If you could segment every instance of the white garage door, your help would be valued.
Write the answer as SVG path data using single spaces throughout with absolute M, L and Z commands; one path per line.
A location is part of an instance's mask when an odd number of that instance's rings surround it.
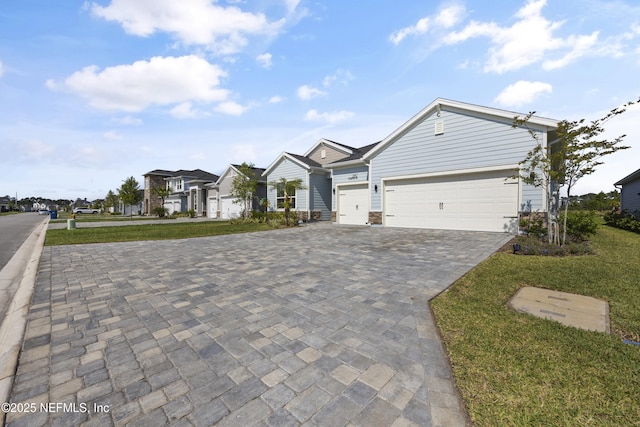
M 507 171 L 495 171 L 483 173 L 435 177 L 405 180 L 389 181 L 385 182 L 384 199 L 385 210 L 384 215 L 385 225 L 399 227 L 509 232 L 515 232 L 517 228 L 518 196 L 518 182 L 514 179 L 506 179 L 515 172 Z
M 364 225 L 368 223 L 368 184 L 357 185 L 341 187 L 339 190 L 338 203 L 338 223 L 343 224 Z
M 216 198 L 210 198 L 209 201 L 208 214 L 209 218 L 217 218 L 218 203 Z
M 221 197 L 221 219 L 230 219 L 239 217 L 242 211 L 242 204 L 232 203 L 237 199 L 232 196 Z

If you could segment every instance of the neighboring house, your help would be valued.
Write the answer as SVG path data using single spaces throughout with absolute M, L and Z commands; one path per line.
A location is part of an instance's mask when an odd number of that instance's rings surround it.
M 617 188 L 620 187 L 620 205 L 621 211 L 627 211 L 639 219 L 640 219 L 640 168 L 634 172 L 618 181 L 613 185 Z
M 165 188 L 167 184 L 166 183 L 165 178 L 171 177 L 174 172 L 160 169 L 156 169 L 143 175 L 144 177 L 144 198 L 143 205 L 144 203 L 143 211 L 144 215 L 153 215 L 155 208 L 162 206 L 162 198 L 153 192 L 158 188 Z
M 121 213 L 123 217 L 124 216 L 140 215 L 143 212 L 144 204 L 143 198 L 144 194 L 144 190 L 139 190 L 139 196 L 141 201 L 134 205 L 130 205 L 126 204 L 120 200 L 118 200 L 118 206 L 109 208 L 110 213 L 117 212 Z
M 332 221 L 342 224 L 364 225 L 369 223 L 369 165 L 363 160 L 363 156 L 379 143 L 375 143 L 367 146 L 355 149 L 351 155 L 326 166 L 331 169 L 332 183 L 333 187 L 332 192 Z
M 268 184 L 267 195 L 270 205 L 270 210 L 283 210 L 282 205 L 284 194 L 279 194 L 269 183 L 275 182 L 283 178 L 290 180 L 300 179 L 305 188 L 297 191 L 293 198 L 291 210 L 297 211 L 298 219 L 303 220 L 331 220 L 331 170 L 324 166 L 328 164 L 351 156 L 356 149 L 330 140 L 321 139 L 303 156 L 285 152 L 280 155 L 264 172 Z
M 240 216 L 244 209 L 255 210 L 260 210 L 259 200 L 266 197 L 267 192 L 266 185 L 266 177 L 262 175 L 266 169 L 253 167 L 252 170 L 254 176 L 258 178 L 258 183 L 256 189 L 256 193 L 252 199 L 252 206 L 245 207 L 244 203 L 232 195 L 232 184 L 235 177 L 239 175 L 241 166 L 232 164 L 223 172 L 215 183 L 207 184 L 208 192 L 208 214 L 209 218 L 220 219 L 230 219 Z
M 0 197 L 0 212 L 8 212 L 10 209 L 10 204 L 11 200 L 10 197 L 6 196 L 7 197 Z
M 144 174 L 145 180 L 143 210 L 146 215 L 153 215 L 154 209 L 162 205 L 162 198 L 153 192 L 155 188 L 165 188 L 169 189 L 171 193 L 164 201 L 164 206 L 170 215 L 175 212 L 182 213 L 192 209 L 195 211 L 197 216 L 207 216 L 208 185 L 217 181 L 219 177 L 215 175 L 200 169 L 171 171 L 159 169 Z
M 402 227 L 509 232 L 514 233 L 518 231 L 519 214 L 523 211 L 547 213 L 546 189 L 525 185 L 519 177 L 519 163 L 536 144 L 527 129 L 511 127 L 518 113 L 438 98 L 376 145 L 361 148 L 366 151 L 361 157 L 349 161 L 335 162 L 328 166 L 333 174 L 332 206 L 336 209 L 335 218 L 338 223 L 362 224 L 364 219 L 363 205 L 367 207 L 367 224 Z M 527 125 L 535 131 L 541 144 L 548 150 L 555 137 L 556 120 L 532 116 Z

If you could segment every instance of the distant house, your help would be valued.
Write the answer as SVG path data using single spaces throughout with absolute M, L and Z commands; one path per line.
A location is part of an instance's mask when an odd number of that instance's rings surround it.
M 634 172 L 623 178 L 614 184 L 615 187 L 620 187 L 620 193 L 621 211 L 627 211 L 640 219 L 640 168 Z
M 232 164 L 222 173 L 216 183 L 208 184 L 208 193 L 209 205 L 208 214 L 209 218 L 226 219 L 230 219 L 239 216 L 245 208 L 244 204 L 231 194 L 233 181 L 237 176 L 241 174 L 240 170 L 241 166 Z M 266 197 L 266 177 L 263 176 L 265 169 L 253 167 L 251 172 L 258 178 L 258 182 L 251 206 L 245 207 L 251 210 L 260 210 L 259 200 Z
M 348 158 L 353 155 L 356 149 L 327 139 L 320 139 L 304 155 L 300 155 L 284 152 L 265 170 L 264 174 L 268 182 L 274 182 L 284 178 L 289 181 L 300 179 L 304 187 L 293 195 L 291 210 L 297 211 L 298 219 L 303 220 L 331 220 L 332 181 L 331 176 L 331 170 L 325 166 L 339 160 Z M 274 188 L 267 188 L 267 195 L 272 210 L 282 210 L 283 194 L 278 194 Z
M 7 197 L 0 197 L 0 212 L 8 212 L 10 209 L 10 199 L 7 195 Z
M 145 174 L 144 200 L 142 209 L 145 215 L 153 214 L 154 209 L 162 205 L 162 198 L 153 192 L 155 188 L 166 188 L 170 191 L 170 195 L 164 199 L 164 206 L 168 211 L 169 214 L 175 213 L 182 213 L 190 210 L 194 210 L 197 216 L 207 216 L 208 184 L 214 183 L 218 180 L 219 176 L 199 169 L 171 171 L 158 169 Z

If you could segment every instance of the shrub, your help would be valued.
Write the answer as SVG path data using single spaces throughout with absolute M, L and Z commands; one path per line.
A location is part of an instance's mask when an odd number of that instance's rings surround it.
M 640 234 L 640 221 L 634 215 L 626 210 L 622 212 L 610 212 L 604 216 L 605 224 L 611 226 Z
M 195 210 L 191 209 L 186 212 L 186 214 L 187 214 L 189 218 L 194 218 L 196 217 L 196 213 Z
M 573 241 L 580 242 L 587 240 L 591 236 L 596 233 L 597 228 L 597 224 L 595 220 L 595 215 L 593 211 L 582 212 L 578 211 L 568 212 L 566 225 L 567 229 L 567 234 Z M 564 213 L 560 219 L 560 224 L 564 224 Z
M 157 207 L 153 209 L 153 213 L 159 217 L 164 217 L 168 215 L 168 209 L 164 207 L 160 206 Z
M 546 225 L 542 218 L 531 220 L 527 218 L 522 218 L 520 221 L 520 228 L 524 231 L 526 235 L 536 237 L 541 239 L 546 236 L 547 232 Z
M 592 250 L 590 246 L 587 242 L 573 243 L 568 243 L 564 246 L 552 244 L 533 236 L 517 236 L 514 242 L 515 244 L 519 245 L 519 249 L 515 254 L 526 255 L 555 256 L 578 255 L 592 254 Z

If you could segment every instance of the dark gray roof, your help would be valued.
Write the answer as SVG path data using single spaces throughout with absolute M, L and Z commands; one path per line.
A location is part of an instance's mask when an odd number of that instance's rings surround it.
M 347 157 L 334 162 L 332 163 L 335 164 L 361 159 L 365 154 L 376 146 L 380 141 L 377 142 L 372 144 L 371 144 L 358 148 L 353 148 L 353 154 Z
M 310 159 L 307 157 L 287 152 L 286 154 L 291 156 L 305 164 L 311 167 L 323 168 L 321 164 L 315 161 Z
M 175 172 L 171 171 L 159 169 L 157 169 L 152 171 L 151 171 L 144 174 L 143 176 L 152 175 L 158 175 L 166 177 L 173 176 L 171 175 Z
M 639 169 L 623 178 L 614 184 L 615 185 L 624 185 L 634 181 L 640 179 L 640 169 Z
M 266 181 L 266 177 L 261 176 L 265 171 L 267 169 L 263 168 L 253 167 L 251 169 L 253 172 L 255 177 L 256 177 L 261 181 Z M 243 165 L 233 164 L 232 165 L 230 165 L 239 170 L 242 166 Z

